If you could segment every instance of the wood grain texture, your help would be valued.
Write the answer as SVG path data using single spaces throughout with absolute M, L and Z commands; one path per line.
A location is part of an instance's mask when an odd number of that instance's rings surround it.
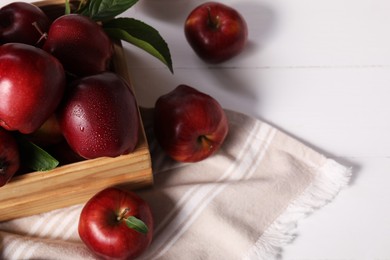
M 4 186 L 0 188 L 0 221 L 8 220 L 40 213 L 72 205 L 86 202 L 92 196 L 99 191 L 110 186 L 125 186 L 131 189 L 135 189 L 152 185 L 153 179 L 150 154 L 144 129 L 141 119 L 139 141 L 136 148 L 132 153 L 114 158 L 99 158 L 71 164 L 58 167 L 50 171 L 46 171 L 34 172 L 14 177 Z M 115 53 L 112 64 L 113 70 L 130 83 L 130 79 L 122 47 L 120 43 L 115 43 Z M 53 13 L 58 13 L 58 9 L 63 7 L 64 0 L 53 0 L 51 1 L 43 1 L 35 3 L 40 7 Z

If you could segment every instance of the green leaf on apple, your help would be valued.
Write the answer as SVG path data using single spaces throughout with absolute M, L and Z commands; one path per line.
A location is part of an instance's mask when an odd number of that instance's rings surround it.
M 166 65 L 173 74 L 172 60 L 171 59 L 170 51 L 166 42 L 161 36 L 157 30 L 143 22 L 132 18 L 116 18 L 103 23 L 104 30 L 110 37 L 118 40 L 122 40 L 134 45 L 140 48 L 158 59 Z
M 91 18 L 96 21 L 102 21 L 109 20 L 114 18 L 118 15 L 124 12 L 138 2 L 138 0 L 91 0 L 89 1 L 84 1 L 83 5 L 79 8 L 78 13 L 85 15 Z
M 127 227 L 128 227 L 137 231 L 141 233 L 145 234 L 148 232 L 148 228 L 146 224 L 141 220 L 135 217 L 135 216 L 131 216 L 125 219 Z
M 57 167 L 60 161 L 58 161 L 42 148 L 26 139 L 26 138 L 19 135 L 17 139 L 20 147 L 20 155 L 23 162 L 25 166 L 35 171 L 46 171 L 51 170 Z

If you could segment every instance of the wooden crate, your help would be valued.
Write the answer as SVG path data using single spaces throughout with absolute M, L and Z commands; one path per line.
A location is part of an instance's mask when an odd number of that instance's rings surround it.
M 0 221 L 8 220 L 44 212 L 72 205 L 86 202 L 92 196 L 97 192 L 109 186 L 119 185 L 134 189 L 152 185 L 153 181 L 150 153 L 144 129 L 141 121 L 141 130 L 138 144 L 134 152 L 114 158 L 99 158 L 66 165 L 58 167 L 50 171 L 44 171 L 34 172 L 17 176 L 13 178 L 4 186 L 0 188 Z M 113 60 L 113 70 L 130 82 L 130 80 L 123 49 L 120 43 L 115 43 L 115 54 Z M 37 1 L 35 4 L 51 14 L 49 15 L 57 15 L 61 13 L 63 9 L 64 0 Z

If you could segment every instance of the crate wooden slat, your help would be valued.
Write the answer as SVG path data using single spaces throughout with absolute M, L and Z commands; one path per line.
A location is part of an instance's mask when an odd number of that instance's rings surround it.
M 131 189 L 135 189 L 152 185 L 153 181 L 150 153 L 144 129 L 141 121 L 141 129 L 138 143 L 136 149 L 132 153 L 114 158 L 99 158 L 61 166 L 49 171 L 34 172 L 17 176 L 11 179 L 9 183 L 0 188 L 0 221 L 3 221 L 31 215 L 86 202 L 92 196 L 97 192 L 109 186 L 125 186 Z M 115 53 L 112 64 L 114 71 L 130 82 L 130 79 L 125 60 L 123 49 L 120 43 L 115 43 Z M 38 1 L 35 4 L 51 14 L 59 14 L 59 8 L 63 9 L 64 0 Z

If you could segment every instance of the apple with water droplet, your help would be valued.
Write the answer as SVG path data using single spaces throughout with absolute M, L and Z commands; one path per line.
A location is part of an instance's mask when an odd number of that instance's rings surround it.
M 68 73 L 78 76 L 84 76 L 96 74 L 108 70 L 109 66 L 114 50 L 112 41 L 105 32 L 102 27 L 90 18 L 79 14 L 69 14 L 58 17 L 51 25 L 43 49 L 59 59 Z
M 57 112 L 59 122 L 62 132 L 70 147 L 77 153 L 84 158 L 89 159 L 100 157 L 114 157 L 131 152 L 135 149 L 138 141 L 140 122 L 137 103 L 129 84 L 121 77 L 117 74 L 112 72 L 104 72 L 95 75 L 84 77 L 74 81 L 69 85 L 62 104 Z

